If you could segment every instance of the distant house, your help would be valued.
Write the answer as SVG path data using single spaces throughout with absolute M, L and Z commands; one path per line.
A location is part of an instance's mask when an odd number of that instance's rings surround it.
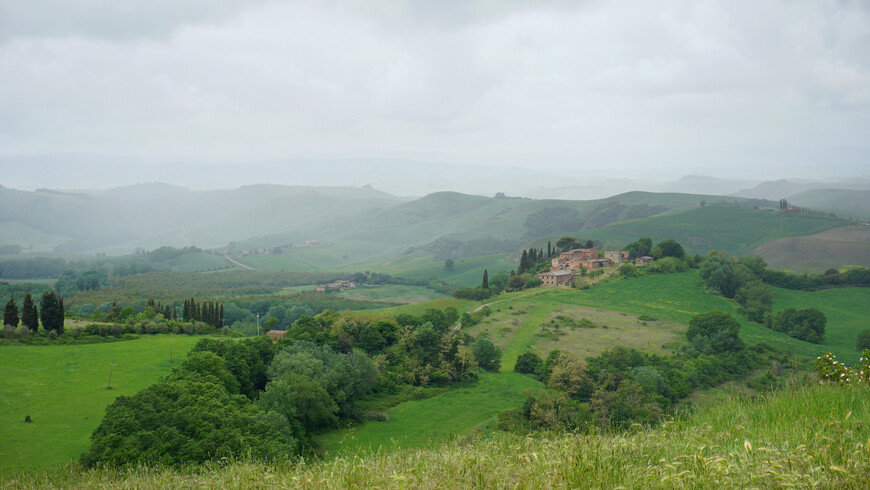
M 604 251 L 604 257 L 610 260 L 615 264 L 620 264 L 628 260 L 629 252 L 628 250 L 618 250 L 614 251 Z
M 642 265 L 653 262 L 654 261 L 653 257 L 649 256 L 643 256 L 641 257 L 637 257 L 635 261 L 635 265 Z
M 320 285 L 316 286 L 316 291 L 320 292 L 324 292 L 328 290 L 333 291 L 341 291 L 347 289 L 351 289 L 356 287 L 355 283 L 345 280 L 338 280 L 334 282 L 326 285 Z
M 277 341 L 286 337 L 286 331 L 282 330 L 269 330 L 266 334 L 268 337 L 274 341 Z
M 306 246 L 311 247 L 317 247 L 321 245 L 319 241 L 320 240 L 306 240 L 305 243 Z
M 536 277 L 541 280 L 543 285 L 548 286 L 566 286 L 570 285 L 574 275 L 573 271 L 561 270 L 555 270 L 557 271 L 544 272 L 536 274 Z

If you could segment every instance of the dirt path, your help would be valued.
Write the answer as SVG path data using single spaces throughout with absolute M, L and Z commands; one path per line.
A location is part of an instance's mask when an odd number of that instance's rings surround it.
M 511 300 L 531 295 L 533 293 L 529 293 L 520 295 L 509 298 L 500 299 L 492 302 L 487 303 L 480 305 L 470 312 L 475 313 L 481 311 L 485 307 L 504 301 Z M 452 330 L 458 330 L 462 328 L 462 324 L 460 321 Z
M 256 269 L 240 263 L 226 255 L 225 254 L 224 258 L 231 263 L 249 270 L 256 270 Z

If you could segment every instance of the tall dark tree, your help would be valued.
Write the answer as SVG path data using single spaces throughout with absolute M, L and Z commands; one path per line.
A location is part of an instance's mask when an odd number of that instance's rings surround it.
M 518 270 L 521 275 L 525 270 L 526 270 L 529 258 L 526 250 L 524 249 L 521 256 L 519 265 Z
M 3 321 L 4 325 L 9 325 L 17 328 L 19 321 L 19 312 L 14 300 L 14 297 L 11 297 L 7 303 L 4 310 L 4 319 Z
M 547 247 L 547 256 L 548 258 L 552 256 L 552 248 L 551 243 L 552 242 L 548 241 Z
M 38 331 L 38 312 L 30 293 L 28 292 L 25 296 L 22 307 L 21 318 L 21 323 L 26 327 L 35 333 Z
M 43 294 L 41 303 L 40 318 L 44 329 L 47 331 L 55 330 L 58 323 L 57 317 L 62 317 L 62 313 L 59 313 L 59 302 L 54 289 Z
M 60 297 L 58 301 L 58 311 L 55 318 L 55 331 L 59 334 L 63 333 L 64 327 L 65 313 L 64 308 L 63 297 Z
M 219 314 L 219 327 L 223 327 L 224 323 L 224 309 L 223 304 L 220 305 Z
M 482 288 L 485 289 L 489 289 L 488 272 L 485 268 L 483 275 L 482 284 Z

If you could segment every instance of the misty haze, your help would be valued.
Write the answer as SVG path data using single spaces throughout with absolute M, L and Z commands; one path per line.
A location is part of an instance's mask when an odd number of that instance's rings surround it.
M 858 0 L 729 2 L 712 0 L 529 2 L 385 0 L 126 1 L 0 1 L 0 295 L 5 303 L 0 343 L 0 483 L 17 488 L 108 486 L 165 487 L 591 488 L 780 487 L 866 488 L 870 481 L 870 189 L 870 6 Z

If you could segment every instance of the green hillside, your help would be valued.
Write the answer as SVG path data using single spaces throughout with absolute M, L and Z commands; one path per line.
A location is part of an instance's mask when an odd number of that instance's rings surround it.
M 704 206 L 677 214 L 619 223 L 593 230 L 587 230 L 573 235 L 583 239 L 597 239 L 606 244 L 622 245 L 643 236 L 650 236 L 654 242 L 674 237 L 690 254 L 704 254 L 713 248 L 735 255 L 743 254 L 766 242 L 788 236 L 805 235 L 844 224 L 844 220 L 801 214 L 780 214 L 776 212 L 729 206 Z

